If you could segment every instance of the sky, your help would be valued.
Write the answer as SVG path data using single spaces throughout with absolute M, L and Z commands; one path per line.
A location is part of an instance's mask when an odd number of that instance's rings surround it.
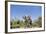
M 32 21 L 33 20 L 37 18 L 42 15 L 41 12 L 42 7 L 40 6 L 32 6 L 20 5 L 11 5 L 10 8 L 10 18 L 12 19 L 16 17 L 21 20 L 22 20 L 23 15 L 24 16 L 29 16 L 27 15 L 31 16 Z

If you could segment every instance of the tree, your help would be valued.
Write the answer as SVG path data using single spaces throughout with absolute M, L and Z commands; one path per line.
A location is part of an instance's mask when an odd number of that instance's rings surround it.
M 36 19 L 32 26 L 35 27 L 42 27 L 42 17 L 38 17 L 38 19 Z
M 39 17 L 38 20 L 38 26 L 41 27 L 42 27 L 42 17 Z
M 23 18 L 25 21 L 25 27 L 31 27 L 32 23 L 32 21 L 30 17 L 31 16 L 24 16 Z

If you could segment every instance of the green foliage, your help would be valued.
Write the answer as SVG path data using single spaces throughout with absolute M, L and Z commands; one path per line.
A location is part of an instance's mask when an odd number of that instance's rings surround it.
M 35 27 L 42 27 L 42 18 L 40 17 L 36 20 L 35 21 L 32 26 Z
M 23 17 L 24 21 L 22 20 L 17 19 L 13 19 L 11 22 L 11 29 L 14 28 L 27 28 L 38 27 L 42 27 L 42 18 L 40 16 L 38 19 L 37 18 L 33 24 L 32 22 L 32 18 L 31 20 L 30 16 L 25 16 Z
M 25 22 L 25 26 L 26 28 L 31 27 L 32 23 L 32 21 L 30 17 L 31 16 L 25 16 L 22 18 L 26 21 L 23 22 Z

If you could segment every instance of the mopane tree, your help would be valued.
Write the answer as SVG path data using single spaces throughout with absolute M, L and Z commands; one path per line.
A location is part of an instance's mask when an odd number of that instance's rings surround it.
M 36 19 L 32 26 L 35 27 L 42 27 L 42 17 L 38 17 L 38 19 Z
M 23 18 L 25 21 L 25 27 L 31 27 L 32 23 L 32 21 L 30 17 L 31 16 L 24 16 Z

